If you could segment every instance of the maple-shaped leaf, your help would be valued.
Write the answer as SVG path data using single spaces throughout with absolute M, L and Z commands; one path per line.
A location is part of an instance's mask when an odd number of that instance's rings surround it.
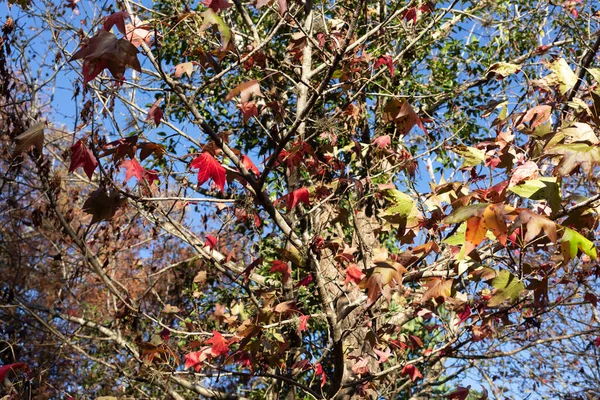
M 408 134 L 412 128 L 416 125 L 427 135 L 428 133 L 420 118 L 408 102 L 404 100 L 391 99 L 384 107 L 384 120 L 387 122 L 394 122 L 399 132 L 399 134 L 404 135 Z
M 163 112 L 160 106 L 162 99 L 157 99 L 159 100 L 156 100 L 148 111 L 146 119 L 146 121 L 153 120 L 156 126 L 158 126 L 163 118 Z
M 18 370 L 22 370 L 29 375 L 30 374 L 30 370 L 28 364 L 24 362 L 18 362 L 16 363 L 8 364 L 0 367 L 0 382 L 3 382 L 6 376 L 9 372 L 13 372 L 14 373 Z
M 109 70 L 115 79 L 119 80 L 123 78 L 126 67 L 131 67 L 141 73 L 141 66 L 137 57 L 138 49 L 126 39 L 119 39 L 113 34 L 103 30 L 99 30 L 94 37 L 90 38 L 85 45 L 71 57 L 69 61 L 73 61 L 79 59 L 83 59 L 83 65 L 84 85 L 92 80 L 105 68 Z
M 259 116 L 258 115 L 258 109 L 255 102 L 253 101 L 249 101 L 249 102 L 238 104 L 237 107 L 242 113 L 244 123 L 246 123 L 253 117 Z
M 565 59 L 559 58 L 549 64 L 548 67 L 553 73 L 548 76 L 544 78 L 549 85 L 557 84 L 559 87 L 559 92 L 563 95 L 573 88 L 577 82 L 578 78 L 569 65 Z
M 320 376 L 321 378 L 321 385 L 320 383 L 321 388 L 325 386 L 326 382 L 326 375 L 324 371 L 321 363 L 318 363 L 314 365 L 315 373 L 316 376 Z
M 84 171 L 90 180 L 92 177 L 95 169 L 98 165 L 98 161 L 91 151 L 85 144 L 82 140 L 78 140 L 70 149 L 71 155 L 71 160 L 68 172 L 73 172 L 79 167 L 83 167 Z
M 205 246 L 209 247 L 210 250 L 213 250 L 216 246 L 218 242 L 218 239 L 212 235 L 207 235 L 205 239 Z
M 565 264 L 577 256 L 579 251 L 580 251 L 595 260 L 597 259 L 597 251 L 593 242 L 574 230 L 566 227 L 562 227 L 564 230 L 561 240 L 561 251 Z
M 383 363 L 388 361 L 390 356 L 393 354 L 388 346 L 383 351 L 376 348 L 373 349 L 374 353 L 375 352 L 379 359 L 378 361 L 379 363 Z
M 305 315 L 299 317 L 299 326 L 298 330 L 301 332 L 306 331 L 308 328 L 307 324 L 310 317 L 311 316 Z
M 366 375 L 370 373 L 369 365 L 369 359 L 360 357 L 356 363 L 352 366 L 352 372 L 357 375 Z
M 523 181 L 528 180 L 536 179 L 538 175 L 539 169 L 538 165 L 532 161 L 528 161 L 521 165 L 520 165 L 513 169 L 509 183 L 509 188 L 518 184 Z
M 374 68 L 376 70 L 382 65 L 386 65 L 388 69 L 391 76 L 393 77 L 394 75 L 394 70 L 393 59 L 391 55 L 384 55 L 379 57 L 375 63 Z
M 463 311 L 458 314 L 457 313 L 458 320 L 455 324 L 455 326 L 457 326 L 461 324 L 471 317 L 472 313 L 470 306 L 467 304 L 464 309 Z
M 425 281 L 424 285 L 427 289 L 423 294 L 421 301 L 423 303 L 427 302 L 428 300 L 433 299 L 439 304 L 445 303 L 446 298 L 451 296 L 453 282 L 452 278 L 447 280 L 443 278 L 430 278 Z
M 522 197 L 525 197 L 534 200 L 545 200 L 548 204 L 554 213 L 560 209 L 561 204 L 560 187 L 557 181 L 557 177 L 543 177 L 541 178 L 527 181 L 521 184 L 509 188 L 508 190 Z
M 126 175 L 125 180 L 128 181 L 131 177 L 135 177 L 141 182 L 146 180 L 151 183 L 158 179 L 158 175 L 156 171 L 144 169 L 139 162 L 135 159 L 131 159 L 123 162 L 120 166 L 126 169 Z
M 200 33 L 212 26 L 216 25 L 220 35 L 222 45 L 221 50 L 225 51 L 228 46 L 232 36 L 230 29 L 220 16 L 215 13 L 212 9 L 208 9 L 200 14 L 203 20 L 203 21 L 199 29 Z
M 195 372 L 200 372 L 203 362 L 208 358 L 212 357 L 211 349 L 210 345 L 202 348 L 202 350 L 196 352 L 192 352 L 184 355 L 184 360 L 185 362 L 184 369 L 193 368 L 197 371 Z
M 525 113 L 521 119 L 517 120 L 517 124 L 516 128 L 519 130 L 529 134 L 534 132 L 537 127 L 546 123 L 549 121 L 552 113 L 552 106 L 548 105 L 540 105 L 534 107 L 530 109 Z
M 406 270 L 401 264 L 392 262 L 391 264 L 383 261 L 378 261 L 378 266 L 367 271 L 366 275 L 359 284 L 359 289 L 367 289 L 368 293 L 367 292 L 368 299 L 366 305 L 368 307 L 376 301 L 384 288 L 389 285 L 392 286 L 402 284 L 402 274 L 406 272 Z
M 250 80 L 242 83 L 233 88 L 226 96 L 225 101 L 229 101 L 238 96 L 240 96 L 241 103 L 245 103 L 249 101 L 252 97 L 264 97 L 261 91 L 259 84 L 257 80 Z
M 600 148 L 595 146 L 591 146 L 585 143 L 573 143 L 554 146 L 545 152 L 545 156 L 562 156 L 554 171 L 554 175 L 565 176 L 570 175 L 579 166 L 584 174 L 591 176 L 593 168 L 599 164 L 600 164 Z
M 185 73 L 186 74 L 191 78 L 191 75 L 193 71 L 194 62 L 187 62 L 176 65 L 175 67 L 174 78 L 178 78 Z
M 308 188 L 302 187 L 291 192 L 283 196 L 275 201 L 274 204 L 275 206 L 281 202 L 285 202 L 286 206 L 286 211 L 288 212 L 293 209 L 297 206 L 300 201 L 307 206 L 310 206 L 310 202 Z
M 391 145 L 391 137 L 388 135 L 382 135 L 375 138 L 372 142 L 372 144 L 377 146 L 380 149 L 384 149 L 389 146 Z
M 241 158 L 242 165 L 249 171 L 253 172 L 257 177 L 260 175 L 260 172 L 256 166 L 252 161 L 247 155 L 243 155 Z
M 166 152 L 165 147 L 160 144 L 149 142 L 139 143 L 138 146 L 140 150 L 140 154 L 139 156 L 141 162 L 153 153 L 156 157 L 160 159 Z
M 487 70 L 485 74 L 487 77 L 491 77 L 495 75 L 498 78 L 505 78 L 510 75 L 517 73 L 522 69 L 521 65 L 503 62 L 498 62 L 491 65 Z
M 288 263 L 284 261 L 279 260 L 275 260 L 272 262 L 272 266 L 269 272 L 278 272 L 282 273 L 282 279 L 283 283 L 286 283 L 289 279 L 291 275 L 291 269 Z
M 228 8 L 232 6 L 233 5 L 226 0 L 202 0 L 202 4 L 212 9 L 214 12 L 218 12 L 224 9 Z
M 126 203 L 126 199 L 120 197 L 119 193 L 115 191 L 105 192 L 102 188 L 91 193 L 83 205 L 83 211 L 92 215 L 91 224 L 104 220 L 110 220 L 115 215 L 116 211 Z
M 190 163 L 190 168 L 198 168 L 198 184 L 201 185 L 205 183 L 208 179 L 212 179 L 216 186 L 223 192 L 226 179 L 226 170 L 209 152 L 203 152 Z
M 525 286 L 523 282 L 506 270 L 502 270 L 497 277 L 492 280 L 491 285 L 497 290 L 488 302 L 488 306 L 493 307 L 498 305 L 509 299 L 513 300 L 517 299 L 523 290 L 525 290 Z
M 150 45 L 154 33 L 151 26 L 143 21 L 140 20 L 137 16 L 133 16 L 132 20 L 132 24 L 126 24 L 125 27 L 126 30 L 125 35 L 125 39 L 127 40 L 136 47 L 140 47 L 144 43 Z
M 114 25 L 116 25 L 118 29 L 122 34 L 126 34 L 125 20 L 129 18 L 128 12 L 124 11 L 120 11 L 112 14 L 104 18 L 103 26 L 103 30 L 109 32 Z
M 555 222 L 543 216 L 526 209 L 520 210 L 520 212 L 516 220 L 517 226 L 522 225 L 526 227 L 526 233 L 524 239 L 524 243 L 528 243 L 535 239 L 542 231 L 545 233 L 552 243 L 557 243 L 557 226 Z
M 213 330 L 213 336 L 205 342 L 211 345 L 211 354 L 216 357 L 223 355 L 227 355 L 229 351 L 229 344 L 227 340 L 218 332 Z
M 362 271 L 357 264 L 353 263 L 346 268 L 345 272 L 346 276 L 345 281 L 346 286 L 349 282 L 353 282 L 358 285 L 361 281 L 364 275 Z
M 458 387 L 453 391 L 447 394 L 445 397 L 448 400 L 465 400 L 468 396 L 470 392 L 470 385 L 466 387 Z
M 43 148 L 44 140 L 44 132 L 45 122 L 39 122 L 29 127 L 26 131 L 14 138 L 15 146 L 13 153 L 14 157 L 28 150 L 33 146 L 41 153 Z
M 401 372 L 402 375 L 408 375 L 410 378 L 412 382 L 414 382 L 418 379 L 422 379 L 424 377 L 414 364 L 409 364 L 404 366 Z

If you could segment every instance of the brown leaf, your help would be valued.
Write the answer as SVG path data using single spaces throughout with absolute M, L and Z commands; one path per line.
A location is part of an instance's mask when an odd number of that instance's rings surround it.
M 261 91 L 257 80 L 251 80 L 246 82 L 245 82 L 238 85 L 229 92 L 226 97 L 224 101 L 229 101 L 240 94 L 241 103 L 245 103 L 249 101 L 253 97 L 264 97 Z
M 44 140 L 44 132 L 45 122 L 38 122 L 21 134 L 14 139 L 15 144 L 15 148 L 13 152 L 13 156 L 16 156 L 28 150 L 31 146 L 35 146 L 40 154 L 43 148 Z
M 447 280 L 443 278 L 430 278 L 425 281 L 424 285 L 427 289 L 423 294 L 421 300 L 422 304 L 431 299 L 433 299 L 439 304 L 443 303 L 446 299 L 446 298 L 451 296 L 453 281 L 452 279 Z

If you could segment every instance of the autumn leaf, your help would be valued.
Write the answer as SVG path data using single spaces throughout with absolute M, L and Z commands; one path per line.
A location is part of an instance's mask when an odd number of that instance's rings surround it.
M 126 172 L 125 180 L 128 181 L 131 177 L 135 177 L 141 182 L 145 180 L 152 183 L 158 179 L 158 175 L 156 171 L 148 170 L 144 169 L 139 162 L 135 159 L 125 160 L 121 165 L 121 167 L 125 168 Z
M 242 165 L 249 171 L 253 172 L 257 177 L 260 176 L 260 172 L 256 166 L 252 161 L 247 155 L 243 155 L 241 158 Z
M 190 168 L 198 168 L 198 184 L 201 185 L 205 183 L 209 178 L 213 180 L 216 186 L 223 192 L 226 179 L 226 172 L 224 167 L 216 160 L 215 160 L 211 154 L 207 152 L 203 152 L 190 163 Z
M 320 385 L 322 389 L 326 383 L 326 375 L 324 371 L 321 363 L 318 363 L 314 365 L 315 373 L 316 376 L 320 376 L 321 377 L 321 381 Z
M 13 152 L 13 156 L 16 156 L 28 150 L 33 146 L 41 153 L 43 148 L 44 140 L 44 132 L 45 122 L 39 122 L 29 127 L 26 131 L 14 138 L 15 148 Z
M 390 74 L 393 78 L 394 74 L 394 72 L 393 57 L 390 55 L 384 55 L 379 57 L 375 63 L 373 68 L 376 70 L 382 65 L 386 65 L 388 69 Z
M 30 370 L 28 364 L 24 362 L 18 362 L 16 363 L 8 364 L 0 367 L 0 382 L 3 382 L 8 373 L 12 371 L 13 373 L 18 370 L 23 370 L 28 375 L 30 374 Z
M 140 47 L 142 43 L 151 44 L 151 40 L 154 35 L 154 33 L 151 26 L 144 22 L 140 20 L 136 15 L 131 18 L 133 24 L 126 24 L 125 27 L 126 31 L 125 34 L 125 38 L 136 47 Z
M 163 112 L 161 108 L 160 109 L 160 104 L 162 101 L 162 99 L 157 99 L 159 100 L 156 100 L 148 111 L 146 119 L 146 121 L 153 120 L 156 126 L 158 126 L 163 118 Z
M 166 152 L 165 147 L 160 144 L 149 142 L 139 143 L 138 146 L 140 150 L 140 154 L 139 156 L 141 162 L 153 153 L 156 157 L 160 159 Z
M 114 191 L 105 192 L 102 188 L 91 193 L 83 205 L 83 211 L 92 215 L 91 224 L 105 220 L 110 220 L 115 214 L 117 210 L 125 204 L 126 200 L 120 196 L 118 192 Z
M 84 46 L 71 57 L 69 61 L 73 61 L 79 59 L 83 59 L 83 67 L 84 85 L 93 79 L 105 68 L 109 70 L 115 79 L 119 80 L 123 78 L 126 67 L 130 67 L 141 73 L 141 66 L 137 57 L 138 49 L 126 39 L 118 39 L 111 33 L 103 30 L 99 30 L 94 37 L 90 38 Z
M 502 270 L 497 277 L 492 280 L 491 284 L 496 290 L 495 294 L 492 296 L 488 302 L 488 306 L 491 307 L 497 306 L 507 300 L 516 300 L 524 289 L 525 291 L 525 284 L 508 271 Z
M 346 286 L 349 282 L 353 282 L 358 285 L 361 281 L 364 275 L 362 271 L 363 270 L 359 268 L 357 264 L 353 263 L 346 268 L 345 272 L 346 276 L 345 281 Z
M 403 367 L 403 368 L 401 372 L 402 375 L 408 375 L 410 378 L 412 382 L 414 382 L 418 379 L 422 379 L 424 377 L 414 364 L 408 364 Z
M 68 172 L 73 172 L 79 167 L 83 167 L 84 171 L 90 180 L 92 177 L 95 169 L 98 165 L 98 161 L 91 151 L 85 144 L 82 140 L 78 140 L 70 149 L 71 155 L 71 160 Z
M 291 192 L 283 196 L 275 201 L 274 206 L 282 202 L 286 203 L 286 211 L 288 212 L 296 207 L 300 201 L 307 206 L 310 206 L 310 202 L 308 188 L 302 187 Z
M 545 152 L 545 156 L 562 156 L 554 171 L 555 174 L 561 176 L 569 176 L 576 168 L 580 167 L 583 173 L 589 176 L 592 174 L 593 167 L 598 165 L 600 162 L 600 148 L 595 146 L 591 146 L 585 143 L 573 143 L 554 146 Z
M 368 367 L 369 362 L 368 358 L 362 358 L 362 357 L 358 359 L 358 361 L 352 366 L 352 370 L 354 374 L 359 375 L 366 375 L 370 373 L 369 366 Z
M 226 0 L 202 0 L 202 4 L 210 8 L 215 12 L 218 12 L 224 9 L 226 9 L 232 6 L 233 5 Z
M 240 84 L 235 87 L 229 92 L 225 98 L 225 101 L 229 101 L 238 96 L 239 95 L 242 104 L 248 102 L 251 98 L 256 97 L 264 97 L 259 86 L 258 81 L 254 80 L 249 80 L 251 81 L 244 82 Z
M 425 281 L 424 285 L 427 289 L 423 294 L 420 302 L 424 303 L 433 298 L 438 304 L 442 304 L 447 298 L 451 296 L 453 281 L 452 279 L 447 280 L 442 278 L 430 278 Z
M 210 339 L 206 341 L 206 345 L 207 344 L 211 345 L 211 354 L 216 357 L 223 355 L 227 355 L 229 351 L 229 344 L 227 340 L 218 332 L 213 330 L 213 335 Z
M 275 260 L 272 262 L 272 266 L 269 272 L 278 272 L 282 273 L 282 279 L 283 283 L 286 283 L 289 279 L 291 275 L 291 269 L 288 263 L 284 261 L 279 260 Z
M 560 58 L 550 63 L 548 67 L 553 73 L 545 78 L 549 85 L 556 84 L 559 86 L 559 92 L 563 95 L 565 94 L 574 87 L 578 79 L 576 75 L 568 64 L 565 59 Z
M 520 72 L 521 66 L 517 64 L 502 62 L 498 62 L 491 65 L 487 70 L 485 74 L 486 74 L 489 78 L 490 74 L 495 75 L 500 78 L 505 78 L 510 75 Z
M 508 190 L 522 197 L 528 198 L 532 200 L 546 200 L 553 212 L 557 212 L 560 208 L 561 203 L 560 190 L 556 177 L 543 177 L 541 178 L 527 181 L 523 183 L 509 188 Z
M 468 396 L 470 392 L 470 386 L 465 387 L 461 387 L 459 386 L 453 391 L 447 394 L 445 397 L 448 400 L 465 400 Z
M 194 62 L 187 62 L 176 65 L 175 68 L 174 77 L 177 78 L 182 77 L 180 76 L 184 73 L 188 75 L 191 79 L 191 77 L 193 70 Z
M 124 11 L 119 11 L 112 14 L 104 18 L 103 26 L 103 30 L 109 32 L 115 24 L 118 29 L 122 34 L 126 34 L 125 20 L 129 18 L 128 12 Z
M 212 235 L 206 235 L 205 240 L 205 246 L 212 250 L 215 248 L 218 242 L 218 239 Z
M 400 133 L 398 134 L 405 135 L 416 125 L 423 130 L 423 132 L 427 135 L 428 133 L 421 120 L 414 110 L 407 101 L 403 100 L 392 99 L 387 102 L 384 108 L 384 120 L 387 122 L 394 122 Z
M 242 113 L 244 123 L 247 123 L 250 118 L 258 116 L 258 109 L 255 102 L 253 101 L 249 101 L 249 102 L 238 104 L 237 107 Z
M 536 179 L 538 174 L 539 168 L 536 163 L 532 161 L 528 161 L 521 165 L 520 165 L 513 169 L 509 183 L 509 188 L 518 184 L 522 181 Z
M 537 127 L 544 124 L 550 120 L 552 109 L 551 105 L 540 105 L 532 108 L 527 111 L 520 120 L 517 121 L 517 129 L 529 134 L 534 132 Z
M 391 145 L 391 137 L 388 135 L 381 135 L 383 136 L 379 136 L 372 141 L 372 144 L 376 146 L 380 149 L 384 149 Z
M 305 315 L 299 317 L 300 323 L 299 321 L 299 326 L 298 330 L 301 332 L 308 330 L 308 321 L 310 317 L 311 316 Z
M 373 350 L 378 357 L 378 362 L 381 363 L 387 362 L 389 359 L 389 357 L 393 355 L 389 347 L 386 347 L 384 351 L 374 348 Z
M 537 237 L 542 231 L 545 233 L 552 243 L 557 243 L 557 226 L 555 222 L 543 216 L 526 209 L 520 210 L 516 221 L 517 225 L 524 225 L 526 228 L 526 233 L 524 239 L 524 243 L 529 243 Z
M 210 346 L 205 346 L 201 351 L 188 353 L 189 354 L 184 355 L 184 360 L 185 362 L 184 369 L 193 368 L 197 371 L 195 372 L 200 372 L 203 362 L 208 358 L 212 357 L 212 350 Z

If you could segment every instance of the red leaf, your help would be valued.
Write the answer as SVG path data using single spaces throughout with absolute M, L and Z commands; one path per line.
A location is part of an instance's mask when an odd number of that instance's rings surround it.
M 206 346 L 200 351 L 196 352 L 192 352 L 184 356 L 185 364 L 184 368 L 187 369 L 192 367 L 198 372 L 200 371 L 203 361 L 212 356 L 211 351 L 211 346 Z
M 394 76 L 394 70 L 393 59 L 391 55 L 383 55 L 378 58 L 374 66 L 374 69 L 378 69 L 381 65 L 386 65 L 389 71 L 391 76 Z
M 325 374 L 321 364 L 319 363 L 314 366 L 315 368 L 315 375 L 320 376 L 321 376 L 321 387 L 325 387 L 324 386 L 326 382 L 326 374 Z
M 368 365 L 369 361 L 368 359 L 363 359 L 362 357 L 352 366 L 352 370 L 354 374 L 359 375 L 366 375 L 370 372 L 369 367 Z
M 73 61 L 79 59 L 83 59 L 83 66 L 84 84 L 92 80 L 105 68 L 109 70 L 115 79 L 123 79 L 124 73 L 128 66 L 141 73 L 141 66 L 137 57 L 138 49 L 126 39 L 117 39 L 115 35 L 109 32 L 103 30 L 99 30 L 96 35 L 88 40 L 86 44 L 71 57 L 69 61 Z
M 213 180 L 216 186 L 223 192 L 226 179 L 226 172 L 224 167 L 216 160 L 215 160 L 211 154 L 207 152 L 203 152 L 200 156 L 196 157 L 191 163 L 189 167 L 198 169 L 198 184 L 201 185 L 205 183 L 209 178 Z
M 129 14 L 125 11 L 119 11 L 121 12 L 116 12 L 106 17 L 103 24 L 103 30 L 109 32 L 114 25 L 116 25 L 118 29 L 122 34 L 126 33 L 125 23 L 125 19 L 129 18 Z
M 466 387 L 457 387 L 456 390 L 446 395 L 446 399 L 449 400 L 464 400 L 468 397 L 470 390 L 470 385 L 465 388 Z
M 146 121 L 152 120 L 156 123 L 154 124 L 158 126 L 163 118 L 163 112 L 161 108 L 159 106 L 162 100 L 163 99 L 159 99 L 155 101 L 155 102 L 148 111 Z
M 144 179 L 151 183 L 158 179 L 158 175 L 156 171 L 144 169 L 139 162 L 135 159 L 127 160 L 120 165 L 126 169 L 126 176 L 125 180 L 128 181 L 132 177 L 136 177 L 141 183 Z
M 412 364 L 408 364 L 403 367 L 402 372 L 401 370 L 402 375 L 408 375 L 413 383 L 415 381 L 418 379 L 424 378 L 423 377 L 419 370 Z
M 599 337 L 595 339 L 594 343 L 596 347 L 600 347 L 600 337 Z
M 249 101 L 251 102 L 242 103 L 236 106 L 239 108 L 242 113 L 244 123 L 247 123 L 250 118 L 258 116 L 258 110 L 255 102 L 253 101 Z
M 455 324 L 455 326 L 457 326 L 466 321 L 472 314 L 469 305 L 466 305 L 464 310 L 459 314 L 458 315 L 458 320 Z
M 408 21 L 412 20 L 415 24 L 417 20 L 417 10 L 415 7 L 411 7 L 405 11 L 404 12 L 402 16 L 403 19 L 407 21 Z
M 347 268 L 345 272 L 346 272 L 346 277 L 345 282 L 346 286 L 349 282 L 354 282 L 355 284 L 359 284 L 362 279 L 364 275 L 362 271 L 358 266 L 357 264 L 350 264 Z
M 217 331 L 213 331 L 213 337 L 206 341 L 206 343 L 211 345 L 211 354 L 216 357 L 223 355 L 227 355 L 229 351 L 229 345 L 226 339 Z
M 19 362 L 11 364 L 10 364 L 0 367 L 0 382 L 4 381 L 5 378 L 8 372 L 13 371 L 13 372 L 17 370 L 21 369 L 29 375 L 30 371 L 28 364 L 27 364 L 23 362 Z
M 213 250 L 216 246 L 218 242 L 217 238 L 212 235 L 207 235 L 205 241 L 205 246 L 209 247 L 210 250 Z
M 313 276 L 311 275 L 307 275 L 307 276 L 300 280 L 297 285 L 298 287 L 300 286 L 307 287 L 313 280 Z
M 228 8 L 232 6 L 232 4 L 228 3 L 227 0 L 202 0 L 202 4 L 212 9 L 213 11 L 218 12 L 221 10 Z
M 388 135 L 383 135 L 374 139 L 372 143 L 373 144 L 377 146 L 381 149 L 383 149 L 387 147 L 391 144 L 391 137 Z
M 283 201 L 286 205 L 287 212 L 293 209 L 297 206 L 298 202 L 301 202 L 308 206 L 310 206 L 309 194 L 308 190 L 304 187 L 296 190 L 278 199 L 273 203 L 276 205 Z
M 278 272 L 282 273 L 282 280 L 285 284 L 290 277 L 291 273 L 291 269 L 288 264 L 287 262 L 279 260 L 274 260 L 272 263 L 272 268 L 271 266 L 270 272 Z
M 94 170 L 98 166 L 98 162 L 96 158 L 90 150 L 86 146 L 82 140 L 78 140 L 70 149 L 71 153 L 71 161 L 68 172 L 74 172 L 79 166 L 83 167 L 84 171 L 90 180 L 92 178 Z
M 256 176 L 260 176 L 260 172 L 256 166 L 248 156 L 244 155 L 243 155 L 241 159 L 242 164 L 248 171 L 252 171 Z
M 311 316 L 303 315 L 305 316 L 300 316 L 300 320 L 299 329 L 300 332 L 306 331 L 308 329 L 307 324 L 310 317 Z

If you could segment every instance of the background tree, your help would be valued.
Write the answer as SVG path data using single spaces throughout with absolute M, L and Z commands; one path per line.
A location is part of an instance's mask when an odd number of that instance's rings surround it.
M 187 398 L 468 398 L 538 396 L 584 398 L 597 395 L 599 330 L 597 307 L 599 269 L 596 262 L 598 133 L 598 18 L 593 2 L 473 2 L 261 1 L 250 3 L 223 0 L 134 2 L 127 0 L 118 3 L 20 2 L 8 5 L 0 62 L 2 105 L 2 277 L 2 378 L 6 395 L 40 398 L 158 397 Z

